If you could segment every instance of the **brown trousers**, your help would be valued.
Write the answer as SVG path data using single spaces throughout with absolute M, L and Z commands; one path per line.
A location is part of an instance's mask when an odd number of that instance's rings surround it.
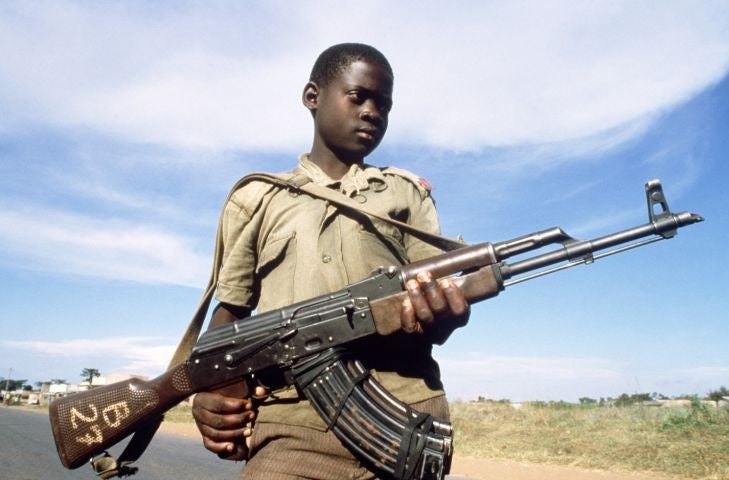
M 375 474 L 365 468 L 340 442 L 332 432 L 323 432 L 309 428 L 270 423 L 260 423 L 255 426 L 251 444 L 250 458 L 243 469 L 240 480 L 290 480 L 298 479 L 339 480 L 343 479 L 354 480 L 376 479 Z M 449 419 L 449 412 L 445 395 L 410 405 L 416 410 L 429 413 L 440 418 Z

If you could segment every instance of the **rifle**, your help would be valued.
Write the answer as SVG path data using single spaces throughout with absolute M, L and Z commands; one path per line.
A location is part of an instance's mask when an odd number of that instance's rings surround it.
M 380 475 L 388 478 L 440 479 L 448 472 L 452 450 L 450 422 L 417 412 L 388 393 L 347 349 L 357 340 L 376 335 L 390 335 L 400 330 L 399 313 L 406 294 L 404 283 L 422 271 L 430 271 L 435 278 L 452 277 L 471 304 L 495 296 L 511 285 L 675 236 L 679 228 L 703 221 L 701 216 L 691 212 L 671 213 L 659 180 L 651 180 L 645 186 L 650 222 L 591 240 L 576 240 L 557 227 L 501 242 L 470 245 L 425 260 L 398 267 L 380 268 L 367 278 L 335 292 L 208 330 L 199 338 L 189 358 L 150 381 L 133 378 L 59 399 L 50 404 L 50 420 L 59 457 L 66 468 L 76 468 L 196 392 L 211 390 L 244 379 L 253 384 L 261 381 L 274 390 L 295 384 L 344 445 Z M 559 245 L 556 249 L 509 264 L 505 259 L 552 245 Z

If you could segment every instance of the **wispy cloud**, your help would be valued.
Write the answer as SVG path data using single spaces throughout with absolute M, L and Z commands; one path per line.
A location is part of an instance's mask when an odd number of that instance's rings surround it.
M 33 354 L 42 357 L 47 361 L 51 359 L 70 359 L 79 365 L 97 362 L 102 358 L 108 359 L 112 358 L 118 366 L 116 371 L 107 373 L 121 373 L 151 375 L 157 375 L 165 370 L 175 348 L 175 340 L 167 337 L 117 337 L 113 338 L 73 339 L 57 341 L 1 341 L 0 344 L 6 348 Z
M 533 400 L 568 399 L 575 400 L 581 396 L 600 394 L 607 396 L 618 389 L 623 377 L 620 365 L 608 360 L 592 358 L 563 358 L 490 356 L 479 353 L 471 353 L 457 356 L 438 356 L 447 391 L 455 399 L 472 399 L 482 396 L 495 399 L 506 398 L 516 401 Z
M 523 4 L 490 4 L 458 11 L 452 10 L 437 18 L 439 35 L 433 36 L 417 47 L 418 58 L 426 58 L 430 68 L 426 71 L 418 63 L 409 71 L 407 61 L 402 62 L 409 77 L 402 80 L 405 85 L 416 85 L 415 95 L 404 97 L 406 111 L 421 113 L 405 122 L 405 128 L 420 132 L 437 144 L 455 146 L 504 145 L 577 139 L 606 131 L 648 114 L 664 111 L 719 78 L 727 68 L 729 46 L 726 35 L 727 9 L 709 6 L 705 12 L 696 12 L 691 5 L 675 3 L 656 8 L 628 2 L 593 2 L 588 4 L 531 2 L 526 10 Z M 456 49 L 441 38 L 459 38 Z M 422 26 L 419 17 L 411 23 Z M 451 114 L 437 118 L 442 111 Z M 408 87 L 403 96 L 414 90 Z
M 14 209 L 0 209 L 0 243 L 5 263 L 18 263 L 31 268 L 111 279 L 150 283 L 159 283 L 199 287 L 203 285 L 209 273 L 210 253 L 196 251 L 193 240 L 157 227 L 123 220 L 101 219 L 44 208 L 23 207 Z
M 480 396 L 494 399 L 507 398 L 515 401 L 536 400 L 566 400 L 575 401 L 581 397 L 616 397 L 623 393 L 657 392 L 672 396 L 684 394 L 703 394 L 726 383 L 729 367 L 706 365 L 683 368 L 677 368 L 668 362 L 664 365 L 633 364 L 610 359 L 582 357 L 496 356 L 476 352 L 457 355 L 437 356 L 446 386 L 453 399 L 474 399 Z
M 619 374 L 617 370 L 618 364 L 604 360 L 589 358 L 562 358 L 491 356 L 475 353 L 458 357 L 446 357 L 439 360 L 442 367 L 449 370 L 456 370 L 460 372 L 459 376 L 508 375 L 534 375 L 555 380 L 565 380 L 574 381 L 580 378 L 589 378 L 606 380 L 618 378 Z
M 4 128 L 21 128 L 24 123 L 44 123 L 64 128 L 87 128 L 125 140 L 188 148 L 297 150 L 309 140 L 310 120 L 297 99 L 315 54 L 333 42 L 356 39 L 377 44 L 390 58 L 396 69 L 396 104 L 390 141 L 431 145 L 451 149 L 477 149 L 485 146 L 560 143 L 562 147 L 585 149 L 583 138 L 591 138 L 592 147 L 608 148 L 641 129 L 615 130 L 667 110 L 723 76 L 729 64 L 728 6 L 723 2 L 650 4 L 630 2 L 531 2 L 528 6 L 509 3 L 475 3 L 459 8 L 444 9 L 441 4 L 372 2 L 366 6 L 324 2 L 306 6 L 288 3 L 273 16 L 276 3 L 243 8 L 223 1 L 208 9 L 192 4 L 169 10 L 155 7 L 63 2 L 33 8 L 21 3 L 6 5 L 0 21 L 0 101 L 5 112 Z M 352 9 L 357 11 L 358 23 L 351 22 Z
M 191 210 L 199 205 L 182 204 L 179 197 L 171 197 L 175 193 L 161 192 L 162 186 L 154 191 L 140 191 L 129 185 L 117 186 L 108 179 L 96 178 L 89 178 L 88 174 L 50 169 L 42 183 L 43 188 L 63 198 L 79 199 L 85 206 L 108 211 L 119 211 L 128 218 L 160 219 L 165 224 L 187 225 L 195 227 L 203 227 L 207 231 L 213 231 L 213 223 L 218 212 L 211 210 L 196 214 Z M 28 199 L 29 204 L 37 204 L 37 208 L 43 208 L 36 199 Z M 192 185 L 188 184 L 186 188 L 191 189 Z
M 640 224 L 648 223 L 648 216 L 644 214 L 644 210 L 635 208 L 629 210 L 609 212 L 593 219 L 585 221 L 571 228 L 569 233 L 577 238 L 581 238 L 592 237 L 627 228 Z

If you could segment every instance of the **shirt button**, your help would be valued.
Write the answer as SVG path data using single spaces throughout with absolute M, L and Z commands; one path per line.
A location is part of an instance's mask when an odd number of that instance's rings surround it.
M 332 259 L 330 255 L 326 255 L 326 254 L 322 256 L 322 262 L 325 263 L 330 263 Z
M 368 198 L 363 195 L 359 194 L 353 197 L 354 200 L 361 204 L 366 203 Z

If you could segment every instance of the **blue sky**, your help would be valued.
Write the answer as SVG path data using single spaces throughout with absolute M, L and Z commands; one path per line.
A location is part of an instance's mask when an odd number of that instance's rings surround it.
M 704 393 L 729 383 L 729 275 L 725 240 L 729 227 L 726 194 L 729 111 L 729 5 L 725 2 L 463 2 L 447 8 L 436 2 L 376 2 L 294 2 L 122 2 L 2 2 L 0 17 L 0 375 L 37 381 L 58 377 L 77 382 L 84 367 L 98 368 L 103 373 L 160 374 L 195 307 L 208 276 L 217 214 L 229 187 L 247 171 L 287 171 L 311 143 L 311 119 L 298 98 L 318 52 L 340 41 L 362 41 L 379 47 L 396 70 L 395 104 L 387 137 L 368 162 L 411 169 L 432 182 L 445 234 L 474 242 L 503 240 L 558 225 L 577 238 L 591 238 L 647 222 L 643 183 L 661 178 L 672 211 L 699 211 L 708 221 L 681 230 L 676 238 L 510 288 L 497 298 L 474 306 L 470 324 L 436 350 L 450 398 L 565 399 L 616 396 L 623 392 Z

